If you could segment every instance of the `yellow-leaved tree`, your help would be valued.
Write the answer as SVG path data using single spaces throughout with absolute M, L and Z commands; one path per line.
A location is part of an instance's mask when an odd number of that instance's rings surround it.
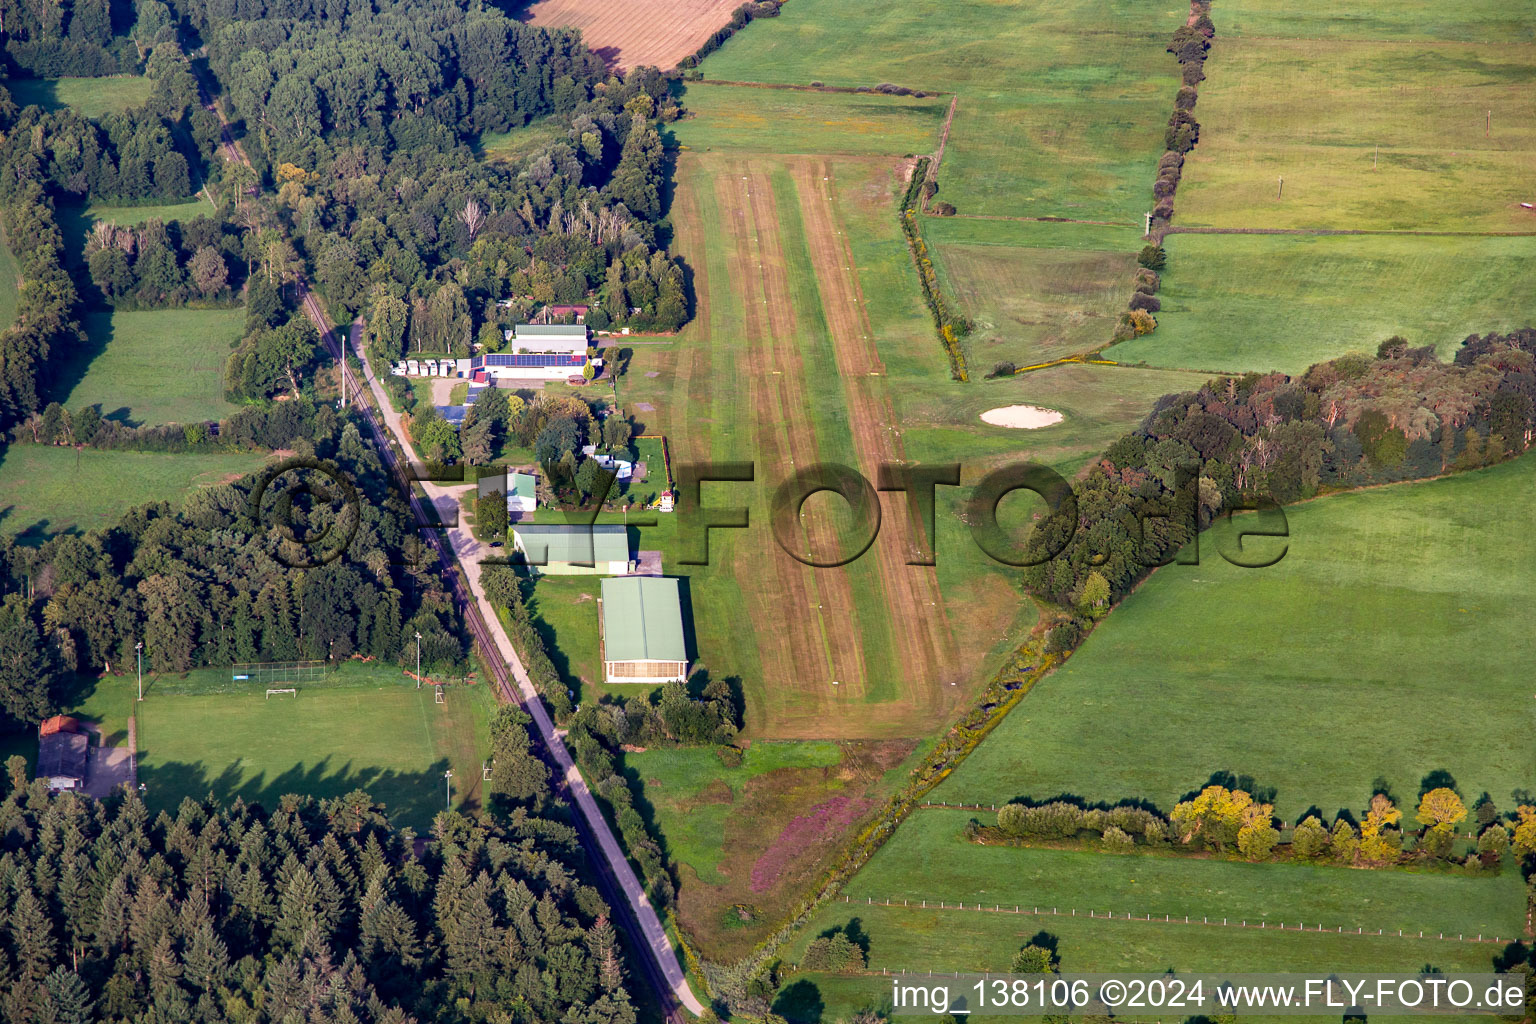
M 1385 794 L 1378 793 L 1373 796 L 1365 821 L 1361 824 L 1360 856 L 1369 861 L 1382 862 L 1395 860 L 1401 852 L 1401 831 L 1396 827 L 1401 820 L 1402 814 Z

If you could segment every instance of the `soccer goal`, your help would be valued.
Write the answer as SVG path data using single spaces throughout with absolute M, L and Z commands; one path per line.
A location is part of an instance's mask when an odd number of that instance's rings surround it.
M 274 695 L 281 696 L 286 695 L 296 697 L 298 692 L 296 688 L 288 687 L 290 688 L 268 688 L 266 691 L 266 699 L 270 700 Z
M 445 687 L 440 684 L 435 686 L 435 702 L 438 704 L 445 704 Z

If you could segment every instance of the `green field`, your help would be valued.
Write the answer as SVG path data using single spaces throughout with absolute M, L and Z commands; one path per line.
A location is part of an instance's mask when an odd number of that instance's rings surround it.
M 1290 538 L 1284 560 L 1267 569 L 1237 569 L 1215 554 L 1231 540 L 1218 530 L 1203 537 L 1200 565 L 1162 568 L 1117 608 L 1064 667 L 1042 681 L 937 792 L 945 801 L 989 803 L 1070 793 L 1094 802 L 1144 798 L 1166 810 L 1217 772 L 1229 772 L 1273 792 L 1277 815 L 1290 822 L 1313 806 L 1327 814 L 1366 807 L 1375 786 L 1386 785 L 1404 807 L 1416 804 L 1422 781 L 1435 771 L 1449 773 L 1469 803 L 1485 791 L 1508 812 L 1536 778 L 1536 755 L 1529 741 L 1536 723 L 1530 683 L 1536 664 L 1524 627 L 1536 542 L 1525 528 L 1525 510 L 1536 497 L 1536 459 L 1529 456 L 1494 468 L 1427 483 L 1394 486 L 1324 498 L 1288 509 Z
M 518 163 L 545 147 L 566 139 L 569 129 L 554 118 L 546 118 L 514 130 L 503 132 L 485 132 L 477 139 L 476 146 L 482 159 L 492 162 Z
M 165 222 L 190 220 L 203 215 L 212 216 L 216 211 L 207 199 L 198 196 L 181 202 L 165 204 L 119 206 L 97 202 L 86 204 L 61 204 L 57 209 L 57 219 L 64 238 L 67 260 L 73 265 L 82 262 L 84 248 L 94 224 L 98 222 L 111 223 L 124 228 L 136 226 L 153 219 Z
M 18 295 L 21 278 L 20 268 L 4 237 L 0 234 L 0 324 L 10 326 L 16 318 L 18 303 Z
M 951 911 L 929 911 L 879 906 L 851 907 L 835 903 L 816 916 L 803 932 L 808 937 L 855 922 L 858 932 L 868 936 L 872 973 L 861 975 L 793 974 L 781 989 L 773 1009 L 795 1024 L 847 1019 L 857 1010 L 889 1005 L 891 978 L 880 975 L 880 968 L 913 971 L 1006 971 L 1012 956 L 1022 945 L 1042 938 L 1055 941 L 1064 972 L 1217 972 L 1272 971 L 1376 973 L 1388 971 L 1415 975 L 1428 963 L 1440 971 L 1490 971 L 1499 945 L 1443 940 L 1189 926 L 1178 924 Z M 1339 1021 L 1338 1014 L 1328 1017 L 1247 1017 L 1310 1024 Z M 975 1015 L 974 1020 L 1019 1020 Z M 1489 1018 L 1461 1018 L 1465 1023 Z
M 18 106 L 37 105 L 49 110 L 71 107 L 83 117 L 95 118 L 108 113 L 120 112 L 142 105 L 149 96 L 152 84 L 148 78 L 118 76 L 97 78 L 9 79 L 3 83 Z
M 949 99 L 941 97 L 919 99 L 875 94 L 830 93 L 806 90 L 781 90 L 700 83 L 687 85 L 681 101 L 692 117 L 672 130 L 690 149 L 707 150 L 727 149 L 786 154 L 884 154 L 897 156 L 931 151 L 936 145 Z
M 600 634 L 598 595 L 601 581 L 597 576 L 538 576 L 530 584 L 531 593 L 526 598 L 529 611 L 541 633 L 559 671 L 569 686 L 581 695 L 585 686 L 594 686 L 602 693 L 602 663 L 599 656 Z M 644 692 L 644 687 L 620 688 L 625 693 Z
M 1536 216 L 1518 204 L 1532 199 L 1528 183 L 1536 154 L 1536 131 L 1528 98 L 1536 57 L 1527 26 L 1525 42 L 1503 44 L 1408 41 L 1285 39 L 1217 39 L 1207 64 L 1197 112 L 1202 127 L 1200 142 L 1186 165 L 1178 195 L 1176 225 L 1236 228 L 1327 228 L 1503 232 L 1536 232 Z M 1220 31 L 1225 8 L 1213 12 Z
M 1103 355 L 1120 361 L 1220 371 L 1275 370 L 1296 374 L 1313 364 L 1352 351 L 1373 353 L 1382 340 L 1399 334 L 1415 345 L 1433 344 L 1445 360 L 1468 335 L 1511 330 L 1536 324 L 1536 301 L 1524 270 L 1536 256 L 1536 238 L 1203 235 L 1175 234 L 1166 239 L 1170 260 L 1159 296 L 1163 304 L 1155 333 L 1110 347 Z
M 936 255 L 944 290 L 971 319 L 975 327 L 963 345 L 978 377 L 1003 360 L 1020 366 L 1097 349 L 1107 343 L 1130 294 L 1138 229 L 944 218 L 924 222 L 925 238 Z
M 1342 867 L 1234 862 L 1182 856 L 1110 855 L 1096 852 L 976 846 L 959 835 L 967 819 L 991 814 L 932 809 L 916 811 L 844 890 L 844 898 L 824 906 L 784 949 L 786 961 L 797 962 L 810 939 L 839 927 L 867 946 L 870 971 L 1006 971 L 1013 952 L 1029 941 L 1055 941 L 1063 972 L 1341 971 L 1414 973 L 1428 963 L 1441 970 L 1488 971 L 1500 945 L 1459 940 L 1519 936 L 1524 916 L 1523 882 L 1512 866 L 1495 876 L 1351 870 Z M 792 1021 L 810 1021 L 836 1018 L 889 996 L 887 977 L 790 974 L 774 1008 Z
M 272 807 L 285 792 L 331 798 L 360 788 L 385 804 L 395 822 L 424 833 L 447 800 L 443 771 L 453 770 L 455 807 L 476 808 L 481 798 L 481 766 L 489 748 L 488 722 L 495 696 L 488 686 L 448 686 L 445 704 L 436 705 L 432 687 L 419 689 L 396 668 L 348 663 L 322 683 L 295 682 L 299 695 L 265 697 L 266 688 L 287 683 L 231 684 L 229 669 L 202 669 L 187 676 L 145 677 L 145 702 L 135 703 L 135 677 L 104 677 L 79 710 L 99 722 L 109 737 L 126 729 L 127 715 L 136 716 L 139 776 L 152 810 L 173 809 L 184 797 L 242 798 Z M 227 692 L 198 694 L 203 687 Z
M 254 472 L 266 461 L 260 454 L 176 454 L 85 450 L 15 443 L 0 451 L 0 534 L 19 535 L 24 543 L 40 544 L 50 536 L 65 532 L 85 532 L 116 523 L 129 509 L 153 501 L 177 501 L 190 491 Z M 110 486 L 95 486 L 94 481 L 110 481 Z
M 62 368 L 62 379 L 74 382 L 62 403 L 72 410 L 86 404 L 98 404 L 104 417 L 134 424 L 220 420 L 237 408 L 224 399 L 223 374 L 232 343 L 239 339 L 244 321 L 243 309 L 196 310 L 180 309 L 136 312 L 91 312 L 82 317 L 89 344 Z
M 1153 8 L 1127 0 L 1099 3 L 1081 0 L 1042 7 L 983 0 L 902 2 L 883 0 L 861 6 L 857 19 L 831 0 L 806 0 L 736 35 L 700 65 L 705 76 L 714 79 L 858 87 L 890 82 L 909 88 L 953 92 L 960 98 L 940 175 L 942 196 L 967 213 L 1133 220 L 1141 217 L 1178 71 L 1163 47 L 1182 16 L 1169 5 Z
M 1262 0 L 1225 0 L 1219 8 L 1221 21 L 1217 27 L 1223 36 L 1279 36 L 1320 39 L 1434 40 L 1439 41 L 1500 42 L 1529 36 L 1531 23 L 1529 11 L 1499 0 L 1474 0 L 1449 6 L 1430 0 L 1398 0 L 1390 5 L 1329 3 L 1325 0 L 1303 0 L 1281 8 Z
M 962 839 L 961 828 L 973 817 L 991 823 L 992 813 L 929 809 L 914 812 L 843 892 L 850 900 L 935 901 L 1059 909 L 1060 913 L 1171 916 L 1257 924 L 1336 928 L 1517 937 L 1524 922 L 1523 882 L 1515 865 L 1491 877 L 1276 863 L 1257 864 L 1179 855 L 1112 855 L 1099 852 L 975 845 Z

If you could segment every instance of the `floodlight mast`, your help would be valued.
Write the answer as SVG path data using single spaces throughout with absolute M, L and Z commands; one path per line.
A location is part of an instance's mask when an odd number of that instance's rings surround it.
M 142 653 L 143 643 L 141 641 L 136 643 L 137 671 L 138 680 L 137 687 L 137 700 L 142 702 L 143 698 L 142 681 Z
M 421 688 L 420 646 L 422 634 L 418 631 L 415 632 L 416 648 L 416 674 L 417 690 Z

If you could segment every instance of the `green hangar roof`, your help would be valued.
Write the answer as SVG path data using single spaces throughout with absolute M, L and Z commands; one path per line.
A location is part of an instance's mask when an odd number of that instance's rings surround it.
M 605 661 L 657 661 L 682 662 L 687 660 L 685 649 L 678 581 L 674 578 L 637 576 L 603 578 L 601 585 L 604 655 Z

